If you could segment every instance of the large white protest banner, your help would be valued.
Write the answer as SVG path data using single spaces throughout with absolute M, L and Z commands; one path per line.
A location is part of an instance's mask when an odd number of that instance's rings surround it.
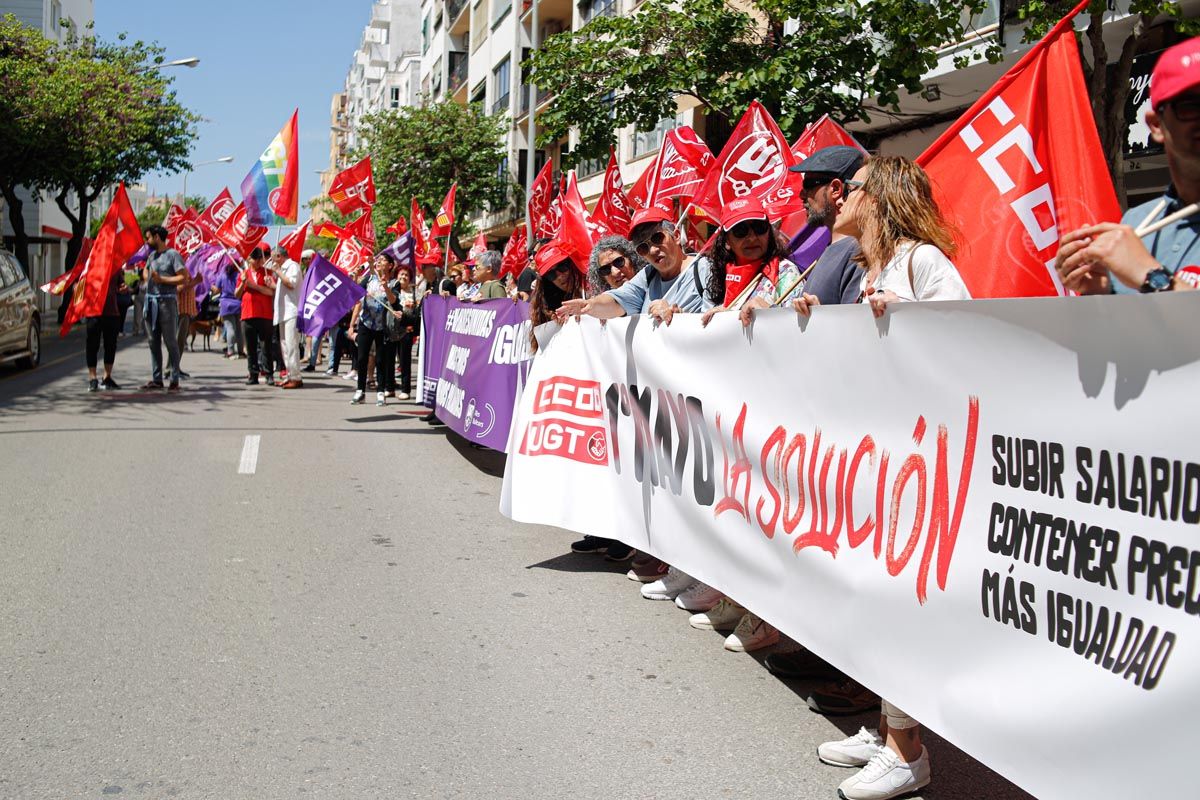
M 1176 797 L 1200 710 L 1194 677 L 1200 665 L 1200 424 L 1193 410 L 1200 386 L 1200 297 L 1184 295 L 896 304 L 878 321 L 865 306 L 819 307 L 807 321 L 786 309 L 760 312 L 749 330 L 725 313 L 704 330 L 695 316 L 676 317 L 668 328 L 645 318 L 567 323 L 536 358 L 511 431 L 502 510 L 512 518 L 622 540 L 712 584 L 1018 784 L 1041 797 Z

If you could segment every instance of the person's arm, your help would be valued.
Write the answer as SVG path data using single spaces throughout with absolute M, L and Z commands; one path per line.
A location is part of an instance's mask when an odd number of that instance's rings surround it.
M 1110 275 L 1130 288 L 1141 289 L 1150 273 L 1164 267 L 1148 250 L 1132 226 L 1113 223 L 1100 223 L 1070 232 L 1061 239 L 1055 267 L 1065 288 L 1084 294 L 1107 293 L 1110 288 Z M 1169 290 L 1191 289 L 1186 283 L 1173 277 Z
M 351 317 L 349 327 L 347 334 L 352 340 L 356 338 L 357 334 L 357 323 L 362 307 L 363 302 L 361 299 L 354 307 L 351 313 Z
M 564 301 L 559 311 L 568 316 L 588 315 L 601 319 L 608 319 L 626 316 L 626 311 L 613 295 L 609 291 L 586 299 L 573 299 Z

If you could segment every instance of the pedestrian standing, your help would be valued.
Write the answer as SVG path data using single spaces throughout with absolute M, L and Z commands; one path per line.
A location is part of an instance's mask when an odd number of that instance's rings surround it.
M 181 365 L 182 353 L 185 351 L 192 321 L 197 317 L 198 311 L 195 290 L 201 279 L 200 275 L 193 276 L 189 274 L 186 280 L 177 287 L 177 302 L 179 313 L 177 327 L 177 339 Z M 191 375 L 181 370 L 178 377 L 182 379 L 189 379 Z
M 148 227 L 144 233 L 145 242 L 152 249 L 144 268 L 146 291 L 143 315 L 148 336 L 152 366 L 152 378 L 141 388 L 150 390 L 163 388 L 162 346 L 165 342 L 170 361 L 171 375 L 169 390 L 175 392 L 179 390 L 179 360 L 177 287 L 190 280 L 181 256 L 177 251 L 167 246 L 168 231 L 160 225 Z
M 216 281 L 215 285 L 219 293 L 218 312 L 223 326 L 224 352 L 225 358 L 239 358 L 245 356 L 241 322 L 241 313 L 242 303 L 237 291 L 240 278 L 238 267 L 230 261 Z
M 374 261 L 371 272 L 362 283 L 368 294 L 354 307 L 349 334 L 357 347 L 357 389 L 351 401 L 354 405 L 363 402 L 367 386 L 371 349 L 375 351 L 377 406 L 385 405 L 387 380 L 384 373 L 386 359 L 387 339 L 387 319 L 398 300 L 393 288 L 391 272 L 394 263 L 384 254 L 380 254 Z
M 99 316 L 85 318 L 86 332 L 86 346 L 85 355 L 89 378 L 88 392 L 95 392 L 102 388 L 106 390 L 113 390 L 121 388 L 112 378 L 112 372 L 117 346 L 117 340 L 123 318 L 119 298 L 123 295 L 128 296 L 128 291 L 122 270 L 116 270 L 113 275 L 108 286 L 102 311 Z M 104 347 L 104 376 L 102 382 L 97 380 L 97 369 L 99 349 L 102 342 Z
M 280 385 L 284 389 L 296 389 L 302 386 L 300 375 L 299 335 L 297 323 L 301 277 L 300 265 L 289 258 L 283 249 L 279 248 L 272 257 L 268 268 L 276 278 L 273 314 L 274 324 L 278 327 L 282 350 L 284 367 L 287 371 L 287 380 Z
M 399 393 L 391 396 L 395 396 L 402 400 L 411 400 L 412 384 L 412 356 L 414 333 L 421 322 L 417 312 L 418 305 L 417 294 L 411 282 L 410 271 L 406 268 L 402 268 L 397 271 L 396 292 L 398 299 L 398 308 L 394 312 L 396 337 L 394 342 L 395 354 L 400 376 Z M 393 370 L 392 390 L 396 388 L 394 378 L 395 370 Z
M 265 376 L 267 384 L 274 384 L 274 359 L 271 345 L 274 313 L 273 300 L 275 294 L 273 277 L 265 268 L 265 254 L 263 248 L 254 248 L 247 261 L 247 268 L 243 271 L 236 293 L 241 300 L 241 317 L 246 347 L 248 372 L 247 385 L 258 385 L 261 376 Z

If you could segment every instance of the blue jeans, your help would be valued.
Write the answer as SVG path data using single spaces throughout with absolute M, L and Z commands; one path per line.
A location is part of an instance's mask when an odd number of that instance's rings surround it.
M 162 356 L 162 346 L 165 342 L 172 371 L 172 383 L 178 383 L 180 371 L 180 355 L 178 331 L 178 306 L 175 296 L 165 296 L 147 295 L 144 317 L 149 342 L 152 367 L 152 380 L 156 383 L 163 383 Z
M 223 327 L 226 354 L 231 355 L 235 354 L 244 355 L 244 345 L 239 315 L 226 315 L 221 318 Z
M 315 370 L 317 363 L 320 350 L 325 337 L 325 333 L 320 336 L 312 340 L 311 347 L 311 351 L 308 356 L 307 363 L 308 368 Z

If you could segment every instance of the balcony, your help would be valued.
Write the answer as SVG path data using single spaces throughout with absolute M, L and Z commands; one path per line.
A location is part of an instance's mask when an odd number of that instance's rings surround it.
M 469 25 L 469 17 L 463 14 L 468 5 L 467 0 L 446 0 L 446 11 L 447 29 L 453 35 L 466 33 Z
M 522 85 L 520 88 L 519 115 L 524 115 L 528 113 L 529 109 L 529 94 L 528 85 Z M 548 89 L 537 87 L 536 94 L 536 104 L 539 109 L 552 97 L 552 92 Z
M 508 113 L 510 109 L 510 93 L 506 93 L 494 101 L 491 108 L 491 114 L 494 115 Z
M 467 53 L 463 52 L 449 52 L 449 61 L 448 93 L 453 94 L 464 84 L 467 78 L 469 66 L 469 57 Z
M 391 8 L 387 5 L 379 3 L 374 3 L 372 7 L 370 23 L 370 27 L 381 29 L 389 29 L 391 22 Z

